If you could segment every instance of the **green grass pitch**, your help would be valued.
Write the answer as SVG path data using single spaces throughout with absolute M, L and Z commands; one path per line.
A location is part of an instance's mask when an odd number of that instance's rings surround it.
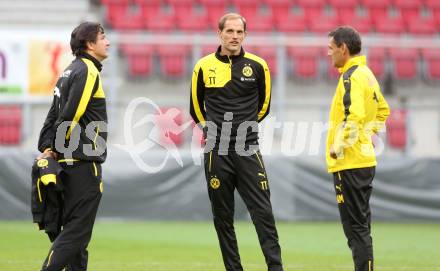
M 94 234 L 89 247 L 89 271 L 142 271 L 146 270 L 169 271 L 216 271 L 224 270 L 215 232 L 211 222 L 115 222 L 99 221 L 95 226 Z M 353 271 L 351 254 L 347 246 L 340 224 L 335 222 L 323 223 L 304 223 L 277 223 L 278 227 L 285 270 L 318 271 Z M 375 253 L 375 271 L 440 271 L 440 224 L 409 224 L 373 223 L 373 237 Z M 0 271 L 35 271 L 39 269 L 49 248 L 49 242 L 45 234 L 37 230 L 35 225 L 29 222 L 0 222 Z M 243 266 L 246 271 L 267 271 L 252 222 L 240 222 L 235 224 Z

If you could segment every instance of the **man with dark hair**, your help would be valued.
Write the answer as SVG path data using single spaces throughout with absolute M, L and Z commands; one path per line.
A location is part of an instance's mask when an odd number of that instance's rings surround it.
M 258 146 L 258 122 L 263 120 L 269 112 L 271 87 L 270 74 L 267 64 L 264 60 L 257 56 L 244 51 L 241 45 L 246 35 L 246 21 L 240 14 L 230 13 L 223 16 L 219 21 L 218 36 L 221 42 L 216 52 L 204 57 L 197 62 L 194 69 L 191 88 L 190 111 L 193 120 L 203 128 L 206 140 L 204 163 L 209 197 L 211 202 L 215 228 L 217 233 L 225 267 L 227 271 L 243 271 L 242 267 L 233 223 L 234 217 L 234 190 L 237 189 L 248 209 L 257 232 L 260 243 L 269 271 L 282 271 L 281 252 L 270 199 L 269 181 Z
M 59 271 L 63 270 L 78 271 L 87 270 L 88 253 L 87 248 L 91 235 L 103 188 L 101 164 L 106 160 L 107 117 L 105 97 L 100 76 L 102 66 L 101 62 L 108 56 L 109 42 L 105 36 L 103 27 L 99 23 L 85 22 L 76 27 L 71 34 L 70 45 L 73 53 L 76 58 L 64 71 L 60 76 L 55 87 L 52 105 L 42 128 L 37 148 L 42 152 L 37 158 L 55 157 L 63 169 L 62 181 L 64 188 L 64 204 L 62 220 L 62 230 L 55 240 L 41 270 L 48 271 Z
M 361 50 L 361 40 L 357 31 L 350 27 L 340 27 L 329 33 L 328 55 L 331 57 L 334 67 L 338 68 L 341 74 L 330 110 L 330 125 L 327 137 L 326 159 L 329 173 L 333 174 L 336 197 L 343 229 L 353 256 L 355 271 L 373 271 L 373 248 L 371 234 L 371 215 L 369 201 L 372 191 L 372 183 L 375 173 L 376 159 L 371 137 L 382 128 L 390 112 L 389 107 L 382 94 L 378 83 L 374 75 L 366 65 L 366 57 L 359 54 Z

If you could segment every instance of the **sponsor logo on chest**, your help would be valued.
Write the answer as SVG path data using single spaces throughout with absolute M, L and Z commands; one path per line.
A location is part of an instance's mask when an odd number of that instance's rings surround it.
M 243 68 L 242 71 L 242 76 L 240 78 L 241 81 L 244 82 L 255 82 L 256 79 L 253 77 L 251 77 L 254 73 L 252 68 L 250 64 L 249 63 L 245 63 Z

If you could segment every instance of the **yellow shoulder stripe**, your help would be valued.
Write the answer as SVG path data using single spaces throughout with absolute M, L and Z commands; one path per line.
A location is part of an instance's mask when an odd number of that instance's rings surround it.
M 251 59 L 257 62 L 262 66 L 264 70 L 265 82 L 265 99 L 262 108 L 258 114 L 258 120 L 260 120 L 265 114 L 266 113 L 269 106 L 270 101 L 271 89 L 271 85 L 270 72 L 267 64 L 266 61 L 259 57 L 253 54 L 245 52 L 245 56 L 244 57 Z
M 93 97 L 96 98 L 105 98 L 105 94 L 102 86 L 102 81 L 99 74 L 98 75 L 99 83 L 98 88 Z
M 84 113 L 85 111 L 91 96 L 96 79 L 99 74 L 98 70 L 97 70 L 92 61 L 89 60 L 85 58 L 82 58 L 82 60 L 87 66 L 87 77 L 85 86 L 78 106 L 71 125 L 66 135 L 66 140 L 69 139 L 72 132 L 77 123 Z
M 204 126 L 205 124 L 205 120 L 201 111 L 200 106 L 198 99 L 197 93 L 198 89 L 198 80 L 199 72 L 201 68 L 200 61 L 196 64 L 196 65 L 194 69 L 192 77 L 191 92 L 191 96 L 194 109 L 195 112 L 198 120 L 199 120 L 201 125 Z

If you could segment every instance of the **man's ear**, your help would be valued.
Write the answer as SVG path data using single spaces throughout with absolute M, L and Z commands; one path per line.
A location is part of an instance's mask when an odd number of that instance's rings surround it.
M 86 46 L 88 50 L 93 50 L 94 47 L 94 43 L 92 42 L 86 42 Z
M 345 44 L 347 43 L 343 43 L 342 46 L 343 51 L 344 55 L 346 55 L 344 54 L 350 55 L 350 53 L 347 45 Z

